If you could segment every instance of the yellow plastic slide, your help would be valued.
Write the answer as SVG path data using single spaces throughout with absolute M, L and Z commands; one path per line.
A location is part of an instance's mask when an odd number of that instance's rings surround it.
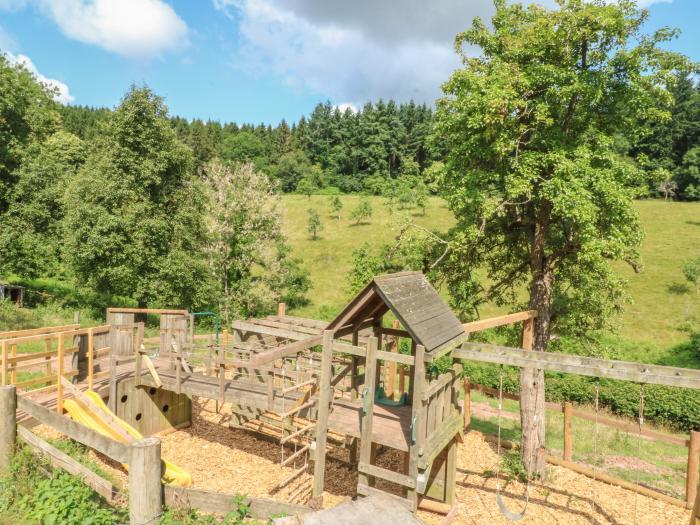
M 85 404 L 76 399 L 69 399 L 64 401 L 64 408 L 72 419 L 93 430 L 107 437 L 123 443 L 127 442 L 123 435 L 115 430 L 110 423 L 92 410 Z M 192 478 L 188 472 L 164 459 L 163 462 L 165 467 L 163 475 L 163 482 L 181 487 L 188 487 L 192 485 Z M 95 391 L 88 391 L 84 393 L 102 410 L 111 415 L 117 425 L 136 440 L 142 439 L 142 435 L 129 424 L 115 416 Z

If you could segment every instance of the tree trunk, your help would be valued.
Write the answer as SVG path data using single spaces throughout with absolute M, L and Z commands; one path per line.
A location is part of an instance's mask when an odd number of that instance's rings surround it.
M 545 415 L 544 406 L 545 402 L 544 379 L 543 371 L 530 368 L 522 368 L 520 375 L 520 410 L 522 431 L 521 436 L 521 451 L 523 463 L 529 475 L 543 476 L 545 468 Z M 530 308 L 539 312 L 534 322 L 534 332 L 531 337 L 531 350 L 536 351 L 546 351 L 550 333 L 553 275 L 545 253 L 545 241 L 549 224 L 551 208 L 546 203 L 540 210 L 538 221 L 536 224 L 531 252 L 531 264 L 532 278 L 530 294 Z

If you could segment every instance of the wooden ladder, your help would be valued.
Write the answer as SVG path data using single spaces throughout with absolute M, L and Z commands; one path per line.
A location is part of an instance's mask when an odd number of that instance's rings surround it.
M 360 456 L 358 468 L 358 477 L 357 494 L 364 496 L 369 496 L 380 494 L 394 499 L 412 511 L 417 509 L 416 476 L 409 465 L 409 474 L 403 474 L 380 467 L 375 464 L 378 445 L 372 441 L 373 414 L 378 366 L 377 359 L 377 339 L 371 339 L 368 347 L 365 368 L 365 386 L 362 393 L 363 403 L 361 423 L 361 433 Z M 401 486 L 405 488 L 406 497 L 397 496 L 375 488 L 376 479 L 381 479 Z M 421 354 L 421 363 L 423 363 Z

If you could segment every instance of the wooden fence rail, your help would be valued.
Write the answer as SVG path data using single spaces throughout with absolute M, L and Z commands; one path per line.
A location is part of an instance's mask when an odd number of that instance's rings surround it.
M 563 414 L 563 438 L 564 444 L 562 454 L 561 465 L 568 466 L 573 464 L 573 456 L 574 444 L 572 426 L 574 417 L 590 421 L 622 431 L 639 435 L 654 441 L 658 441 L 688 447 L 685 492 L 685 506 L 692 509 L 697 493 L 698 477 L 700 465 L 700 432 L 692 431 L 688 438 L 670 435 L 644 428 L 640 431 L 638 423 L 630 423 L 580 410 L 574 408 L 572 403 L 568 402 L 560 403 L 546 402 L 545 405 L 547 409 L 560 410 Z M 470 430 L 471 422 L 471 391 L 479 391 L 489 396 L 498 397 L 499 393 L 498 389 L 488 387 L 478 384 L 471 384 L 468 380 L 464 380 L 464 401 L 463 405 L 465 430 Z M 503 398 L 519 402 L 519 395 L 503 392 Z M 619 482 L 625 481 L 615 478 Z

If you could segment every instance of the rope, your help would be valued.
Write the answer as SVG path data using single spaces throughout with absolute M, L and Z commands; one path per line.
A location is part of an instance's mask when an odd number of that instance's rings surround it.
M 637 445 L 637 457 L 641 458 L 641 445 L 643 436 L 644 412 L 644 403 L 645 399 L 644 392 L 644 385 L 640 384 L 640 393 L 639 416 L 638 420 L 639 424 L 639 431 Z M 634 512 L 634 524 L 638 523 L 637 515 L 638 507 L 638 493 L 635 491 Z M 636 484 L 640 486 L 640 475 L 641 469 L 636 469 Z

